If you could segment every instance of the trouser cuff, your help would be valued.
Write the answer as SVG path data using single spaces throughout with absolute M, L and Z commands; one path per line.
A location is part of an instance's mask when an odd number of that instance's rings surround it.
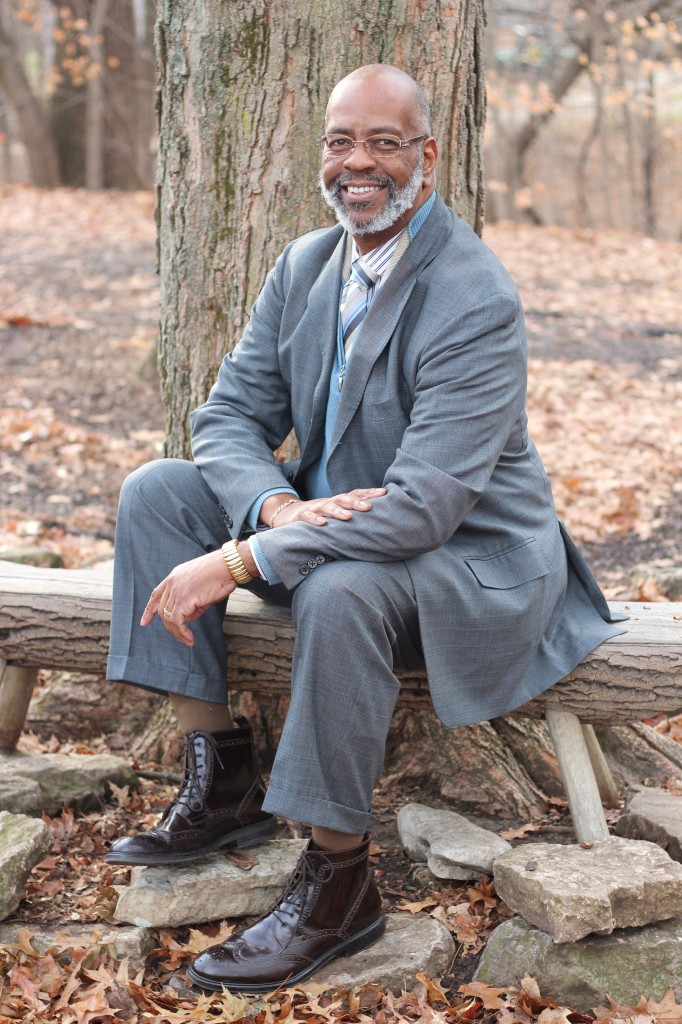
M 318 797 L 281 790 L 269 784 L 263 806 L 263 810 L 283 818 L 350 834 L 364 834 L 368 828 L 371 811 L 362 811 Z
M 198 674 L 183 672 L 156 664 L 152 672 L 148 663 L 122 656 L 109 656 L 107 663 L 107 680 L 124 682 L 155 692 L 166 694 L 173 693 L 219 704 L 228 704 L 228 689 L 225 677 L 210 679 Z

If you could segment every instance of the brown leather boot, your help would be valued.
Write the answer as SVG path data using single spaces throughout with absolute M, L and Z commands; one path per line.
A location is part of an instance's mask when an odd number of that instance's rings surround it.
M 369 838 L 368 834 L 359 847 L 341 852 L 327 852 L 311 841 L 299 860 L 297 868 L 284 893 L 270 911 L 252 925 L 221 944 L 209 948 L 198 957 L 188 971 L 190 979 L 203 989 L 219 990 L 224 986 L 230 990 L 246 994 L 270 992 L 283 985 L 293 986 L 308 978 L 326 963 L 339 955 L 347 955 L 369 946 L 383 935 L 386 928 L 381 899 L 369 867 Z
M 153 865 L 192 861 L 222 847 L 247 847 L 273 835 L 276 830 L 276 818 L 262 810 L 264 787 L 257 764 L 251 730 L 245 717 L 237 717 L 235 721 L 241 728 L 213 733 L 197 730 L 187 733 L 185 755 L 185 775 L 179 794 L 165 810 L 158 826 L 154 830 L 117 840 L 105 857 L 106 862 L 112 864 Z

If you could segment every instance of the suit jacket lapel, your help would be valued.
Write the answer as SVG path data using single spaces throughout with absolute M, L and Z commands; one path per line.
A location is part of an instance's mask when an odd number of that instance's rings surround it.
M 309 292 L 307 308 L 297 328 L 305 334 L 305 350 L 309 355 L 309 360 L 305 368 L 306 379 L 315 381 L 312 404 L 305 436 L 299 438 L 301 454 L 301 470 L 319 456 L 324 437 L 324 429 L 329 390 L 329 384 L 336 347 L 340 287 L 346 239 L 346 233 L 340 232 L 337 244 Z
M 368 312 L 353 346 L 353 351 L 345 379 L 331 439 L 330 455 L 342 437 L 361 401 L 372 367 L 391 338 L 419 274 L 441 251 L 451 233 L 454 215 L 437 196 L 434 207 L 418 235 L 412 242 L 384 285 L 380 289 Z

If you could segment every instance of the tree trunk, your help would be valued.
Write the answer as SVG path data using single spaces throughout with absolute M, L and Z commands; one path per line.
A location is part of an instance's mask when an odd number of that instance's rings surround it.
M 647 82 L 647 106 L 644 114 L 643 135 L 643 144 L 644 150 L 642 163 L 643 175 L 644 207 L 644 231 L 650 237 L 656 237 L 657 229 L 655 194 L 656 145 L 657 141 L 656 112 L 656 85 L 654 72 L 650 70 Z
M 85 184 L 87 189 L 101 189 L 104 185 L 104 79 L 103 75 L 104 57 L 102 38 L 109 0 L 94 0 L 91 12 L 90 31 L 93 39 L 90 50 L 95 73 L 88 78 L 87 91 L 85 148 Z
M 72 0 L 70 6 L 59 4 L 58 40 L 56 62 L 59 83 L 52 100 L 53 131 L 57 142 L 62 183 L 77 187 L 145 188 L 150 186 L 149 147 L 151 134 L 152 82 L 151 61 L 142 30 L 136 27 L 132 0 Z M 83 21 L 89 26 L 84 34 L 79 27 Z
M 135 23 L 132 0 L 109 0 L 109 8 L 104 36 L 106 59 L 103 69 L 103 82 L 105 102 L 104 115 L 107 130 L 104 148 L 105 164 L 105 185 L 109 187 L 135 189 L 152 187 L 153 176 L 150 172 L 149 145 L 153 122 L 150 116 L 153 112 L 152 90 L 153 86 L 153 63 L 142 32 Z
M 23 142 L 26 148 L 33 183 L 39 187 L 52 188 L 59 184 L 59 172 L 56 147 L 43 108 L 33 93 L 16 52 L 16 47 L 5 26 L 8 21 L 3 3 L 0 7 L 0 88 L 16 114 Z
M 482 70 L 483 0 L 444 6 L 419 0 L 386 0 L 371 6 L 355 0 L 332 8 L 320 0 L 307 4 L 278 0 L 266 4 L 245 0 L 230 3 L 159 0 L 157 31 L 160 101 L 160 149 L 158 206 L 161 289 L 161 373 L 167 419 L 167 455 L 188 455 L 188 413 L 205 399 L 224 353 L 235 345 L 266 274 L 285 244 L 307 230 L 333 223 L 319 195 L 317 180 L 319 161 L 313 142 L 323 131 L 325 104 L 334 84 L 355 67 L 373 62 L 396 63 L 418 78 L 433 104 L 434 132 L 442 147 L 437 180 L 443 196 L 480 232 L 483 218 L 482 133 L 485 110 Z

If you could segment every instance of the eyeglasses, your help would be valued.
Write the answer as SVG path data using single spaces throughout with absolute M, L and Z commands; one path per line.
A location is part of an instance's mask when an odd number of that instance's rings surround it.
M 345 157 L 354 151 L 361 142 L 370 156 L 382 158 L 395 156 L 404 148 L 409 147 L 412 143 L 422 141 L 428 137 L 424 134 L 405 140 L 393 135 L 379 135 L 371 136 L 363 140 L 354 140 L 346 135 L 335 134 L 331 135 L 323 135 L 316 141 L 316 145 L 323 150 L 324 154 L 336 158 Z

